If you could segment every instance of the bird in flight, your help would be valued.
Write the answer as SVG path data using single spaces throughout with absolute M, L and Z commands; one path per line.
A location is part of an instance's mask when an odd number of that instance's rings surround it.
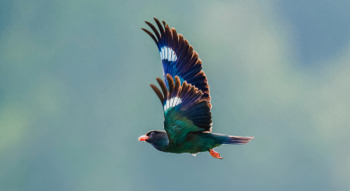
M 142 28 L 154 41 L 158 48 L 162 62 L 164 79 L 156 78 L 160 88 L 159 90 L 154 84 L 150 85 L 158 97 L 163 107 L 164 115 L 164 131 L 153 130 L 138 138 L 138 140 L 148 142 L 155 148 L 160 151 L 174 153 L 189 153 L 195 156 L 196 153 L 208 151 L 215 158 L 222 159 L 219 153 L 212 149 L 223 144 L 246 144 L 255 137 L 242 137 L 211 133 L 212 125 L 211 106 L 212 108 L 209 87 L 206 76 L 202 70 L 202 62 L 187 40 L 173 28 L 170 29 L 166 22 L 162 21 L 162 25 L 158 19 L 154 18 L 159 30 L 159 32 L 154 25 L 146 21 L 146 23 L 152 30 L 154 34 L 147 30 Z

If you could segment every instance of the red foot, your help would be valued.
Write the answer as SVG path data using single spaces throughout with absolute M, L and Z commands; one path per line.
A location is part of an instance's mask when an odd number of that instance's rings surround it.
M 218 152 L 217 152 L 212 149 L 209 150 L 209 151 L 212 157 L 220 159 L 223 159 Z

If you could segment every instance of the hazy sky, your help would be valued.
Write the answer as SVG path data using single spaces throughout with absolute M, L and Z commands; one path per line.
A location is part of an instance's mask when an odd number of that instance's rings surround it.
M 0 191 L 39 190 L 140 190 L 145 191 L 152 190 L 259 190 L 274 191 L 314 190 L 323 191 L 336 190 L 345 191 L 350 190 L 349 114 L 350 110 L 350 2 L 345 0 L 333 1 L 270 0 L 264 1 L 127 1 L 39 0 L 17 1 L 0 1 Z M 254 140 L 243 146 L 226 145 L 216 149 L 225 159 L 217 161 L 207 153 L 201 153 L 194 157 L 189 154 L 173 154 L 158 152 L 151 145 L 136 141 L 138 137 L 150 130 L 163 128 L 162 108 L 157 97 L 149 86 L 158 77 L 162 77 L 161 61 L 156 46 L 151 38 L 139 28 L 147 27 L 145 20 L 153 22 L 153 17 L 163 20 L 185 37 L 198 53 L 209 82 L 212 98 L 213 132 L 244 136 L 255 136 Z

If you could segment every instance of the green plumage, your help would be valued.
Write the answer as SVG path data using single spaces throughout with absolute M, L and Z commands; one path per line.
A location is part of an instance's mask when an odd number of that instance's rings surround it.
M 170 144 L 163 150 L 164 152 L 179 153 L 189 153 L 193 154 L 196 153 L 209 151 L 209 150 L 219 146 L 227 139 L 227 136 L 223 135 L 216 134 L 210 133 L 188 133 L 185 140 L 179 144 L 175 145 L 176 144 Z

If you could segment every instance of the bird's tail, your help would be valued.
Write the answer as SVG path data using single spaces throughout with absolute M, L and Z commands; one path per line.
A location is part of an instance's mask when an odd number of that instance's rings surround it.
M 228 136 L 226 140 L 222 143 L 225 144 L 245 144 L 252 140 L 253 139 L 255 138 L 253 137 L 246 137 L 232 136 Z

